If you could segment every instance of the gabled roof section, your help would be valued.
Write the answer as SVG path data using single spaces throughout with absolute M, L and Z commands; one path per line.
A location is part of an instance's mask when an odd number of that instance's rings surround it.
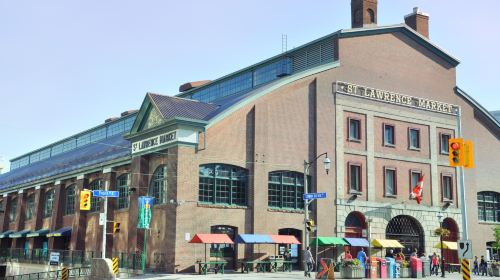
M 371 27 L 348 29 L 343 29 L 338 32 L 340 38 L 352 37 L 365 36 L 390 33 L 399 32 L 403 33 L 416 42 L 441 58 L 455 67 L 460 63 L 460 61 L 447 52 L 431 42 L 429 39 L 423 36 L 405 24 L 398 24 L 396 25 L 383 26 L 375 27 Z
M 175 117 L 192 119 L 199 120 L 205 120 L 208 115 L 219 107 L 218 105 L 200 102 L 196 100 L 182 98 L 178 97 L 166 96 L 152 93 L 148 93 L 153 103 L 158 109 L 160 113 L 164 119 L 170 119 Z

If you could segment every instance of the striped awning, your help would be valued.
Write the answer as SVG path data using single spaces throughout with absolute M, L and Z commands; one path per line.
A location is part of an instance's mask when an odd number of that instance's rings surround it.
M 26 237 L 27 234 L 31 232 L 31 230 L 27 229 L 13 233 L 8 236 L 11 238 L 19 238 Z
M 49 233 L 49 229 L 42 229 L 38 230 L 34 232 L 29 233 L 25 236 L 29 238 L 34 237 L 38 237 L 45 236 Z
M 380 248 L 404 248 L 404 246 L 400 244 L 397 240 L 385 239 L 373 239 L 372 242 L 373 247 Z
M 56 237 L 69 236 L 71 234 L 72 228 L 70 227 L 64 227 L 48 234 L 47 233 L 47 237 Z
M 10 230 L 8 230 L 0 234 L 0 238 L 8 238 L 10 234 L 14 233 L 16 231 Z

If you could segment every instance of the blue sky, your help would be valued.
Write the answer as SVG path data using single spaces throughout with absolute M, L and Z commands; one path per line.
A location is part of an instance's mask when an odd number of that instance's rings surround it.
M 222 1 L 111 0 L 105 1 L 86 0 L 82 1 L 12 1 L 0 0 L 0 157 L 5 161 L 102 123 L 108 117 L 117 116 L 123 111 L 139 107 L 147 91 L 171 95 L 176 94 L 180 84 L 189 81 L 217 78 L 281 52 L 281 34 L 287 34 L 289 49 L 343 28 L 350 28 L 350 0 L 311 1 L 286 0 Z M 457 84 L 489 110 L 500 110 L 500 91 L 493 86 L 499 77 L 500 56 L 497 51 L 500 41 L 497 30 L 497 12 L 500 8 L 500 2 L 496 0 L 471 1 L 463 0 L 379 0 L 378 24 L 383 25 L 402 23 L 404 16 L 417 6 L 430 15 L 430 36 L 432 41 L 462 61 L 457 70 Z

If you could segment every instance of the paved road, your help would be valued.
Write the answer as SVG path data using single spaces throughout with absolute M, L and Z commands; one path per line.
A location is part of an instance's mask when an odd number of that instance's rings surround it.
M 277 279 L 310 279 L 304 277 L 302 272 L 298 272 L 286 273 L 252 273 L 248 274 L 234 273 L 229 273 L 222 275 L 221 274 L 197 275 L 182 274 L 146 275 L 130 278 L 119 278 L 122 279 L 144 279 L 167 280 L 201 279 L 210 279 L 233 280 L 237 279 L 250 280 Z M 462 278 L 460 274 L 456 273 L 447 274 L 445 279 L 454 280 L 461 280 Z M 489 277 L 475 276 L 473 275 L 471 279 L 484 280 L 498 280 L 498 277 Z M 441 280 L 444 278 L 434 276 L 423 278 L 429 280 Z M 337 280 L 340 278 L 336 278 Z

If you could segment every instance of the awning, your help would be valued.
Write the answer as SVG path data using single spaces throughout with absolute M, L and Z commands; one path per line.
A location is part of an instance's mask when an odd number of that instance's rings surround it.
M 356 247 L 370 247 L 368 240 L 364 238 L 344 238 L 351 246 Z
M 318 237 L 317 245 L 320 246 L 328 246 L 345 245 L 349 245 L 343 238 L 337 237 Z M 310 246 L 315 246 L 316 244 L 316 238 L 313 238 L 310 242 Z
M 72 228 L 70 227 L 64 227 L 48 234 L 47 233 L 47 237 L 56 237 L 69 236 L 71 234 Z
M 39 237 L 46 236 L 48 232 L 49 234 L 49 229 L 40 229 L 40 230 L 33 232 L 27 234 L 26 237 L 30 238 L 33 237 Z
M 457 242 L 443 241 L 442 240 L 443 245 L 443 249 L 457 250 L 458 249 Z M 440 249 L 441 247 L 441 246 L 440 242 L 433 247 Z
M 11 238 L 19 238 L 26 237 L 27 234 L 31 232 L 31 230 L 27 229 L 13 233 L 8 236 Z
M 255 244 L 271 244 L 275 243 L 272 238 L 268 235 L 260 234 L 240 234 L 235 238 L 235 243 Z
M 373 247 L 382 248 L 404 248 L 404 246 L 400 244 L 397 240 L 385 239 L 373 239 L 372 242 Z
M 0 234 L 0 238 L 8 238 L 10 234 L 14 233 L 16 231 L 10 230 L 8 230 Z
M 189 243 L 197 243 L 218 244 L 232 244 L 234 243 L 229 237 L 227 234 L 196 234 Z
M 275 244 L 301 244 L 301 242 L 299 242 L 295 236 L 291 235 L 270 235 L 271 238 Z

